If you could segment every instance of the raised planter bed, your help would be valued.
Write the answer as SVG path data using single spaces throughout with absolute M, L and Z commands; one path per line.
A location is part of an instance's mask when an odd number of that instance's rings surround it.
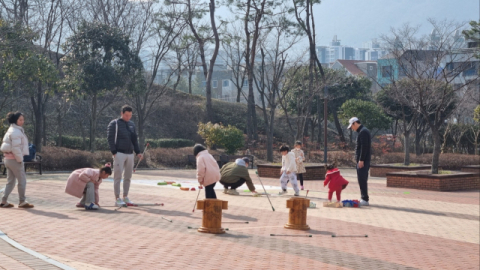
M 323 164 L 305 164 L 306 171 L 303 175 L 304 180 L 325 180 L 325 172 L 326 174 L 325 168 Z M 257 164 L 258 173 L 260 177 L 279 178 L 280 176 L 281 165 L 273 164 Z
M 480 174 L 480 165 L 470 165 L 466 166 L 463 166 L 461 170 L 463 172 L 470 172 L 478 174 Z
M 475 190 L 480 189 L 480 175 L 475 173 L 467 172 L 451 171 L 451 174 L 436 174 L 432 175 L 428 169 L 427 171 L 394 172 L 390 173 L 387 173 L 387 187 L 396 187 L 416 189 L 426 190 L 441 191 Z
M 412 171 L 427 170 L 431 169 L 431 165 L 425 164 L 420 164 L 412 166 L 407 166 L 396 164 L 376 164 L 370 166 L 370 176 L 375 177 L 386 177 L 388 172 L 389 173 L 393 172 Z

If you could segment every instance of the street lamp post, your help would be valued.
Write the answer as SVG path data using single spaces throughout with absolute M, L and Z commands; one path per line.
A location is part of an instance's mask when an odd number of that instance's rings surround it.
M 327 112 L 328 114 L 327 105 L 328 87 L 326 86 L 325 85 L 324 100 L 324 160 L 325 166 L 327 163 Z

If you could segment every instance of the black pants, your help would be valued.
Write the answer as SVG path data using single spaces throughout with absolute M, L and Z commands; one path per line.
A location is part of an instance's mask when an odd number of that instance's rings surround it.
M 361 199 L 362 199 L 368 202 L 369 201 L 368 190 L 368 179 L 370 164 L 370 162 L 364 162 L 364 167 L 362 168 L 358 168 L 358 161 L 357 164 L 357 177 L 360 188 L 361 194 Z
M 205 198 L 210 199 L 217 199 L 216 194 L 214 188 L 216 184 L 216 182 L 210 185 L 206 186 L 205 187 Z
M 300 180 L 300 185 L 303 186 L 303 174 L 297 174 L 297 179 Z
M 242 185 L 246 182 L 246 180 L 242 178 L 239 178 L 241 179 L 236 182 L 232 183 L 226 183 L 222 181 L 219 182 L 224 186 L 225 189 L 227 189 L 230 187 L 230 189 L 236 190 L 234 189 L 236 189 Z

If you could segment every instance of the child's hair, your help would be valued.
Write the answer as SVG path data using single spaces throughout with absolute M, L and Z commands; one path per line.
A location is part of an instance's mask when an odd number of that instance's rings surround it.
M 195 156 L 197 156 L 199 152 L 206 150 L 206 147 L 201 144 L 196 144 L 193 149 L 194 155 Z
M 18 120 L 23 114 L 19 111 L 15 112 L 9 112 L 7 115 L 7 117 L 9 124 L 16 124 Z
M 279 150 L 281 152 L 287 151 L 287 153 L 290 149 L 288 145 L 282 145 Z
M 100 169 L 100 172 L 102 172 L 102 171 L 109 175 L 111 175 L 112 174 L 111 163 L 106 163 L 104 167 Z
M 327 170 L 331 170 L 337 167 L 336 164 L 337 163 L 336 160 L 334 162 L 330 164 L 326 164 L 325 167 Z
M 296 141 L 295 144 L 295 146 L 298 145 L 302 146 L 302 142 L 300 141 Z

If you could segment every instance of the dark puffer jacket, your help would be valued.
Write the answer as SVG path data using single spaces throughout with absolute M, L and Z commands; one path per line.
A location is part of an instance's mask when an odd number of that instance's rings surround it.
M 136 129 L 134 123 L 131 121 L 126 122 L 120 118 L 111 121 L 108 126 L 107 131 L 107 138 L 111 152 L 114 156 L 118 152 L 126 154 L 132 154 L 134 151 L 137 155 L 141 152 L 138 144 L 138 137 L 136 133 Z M 116 143 L 115 140 L 115 135 L 117 134 Z M 117 131 L 117 123 L 118 125 L 118 134 Z
M 356 149 L 355 154 L 356 162 L 360 161 L 369 162 L 370 162 L 371 158 L 371 136 L 370 132 L 367 128 L 362 125 L 361 124 L 357 130 L 358 134 L 356 142 Z

